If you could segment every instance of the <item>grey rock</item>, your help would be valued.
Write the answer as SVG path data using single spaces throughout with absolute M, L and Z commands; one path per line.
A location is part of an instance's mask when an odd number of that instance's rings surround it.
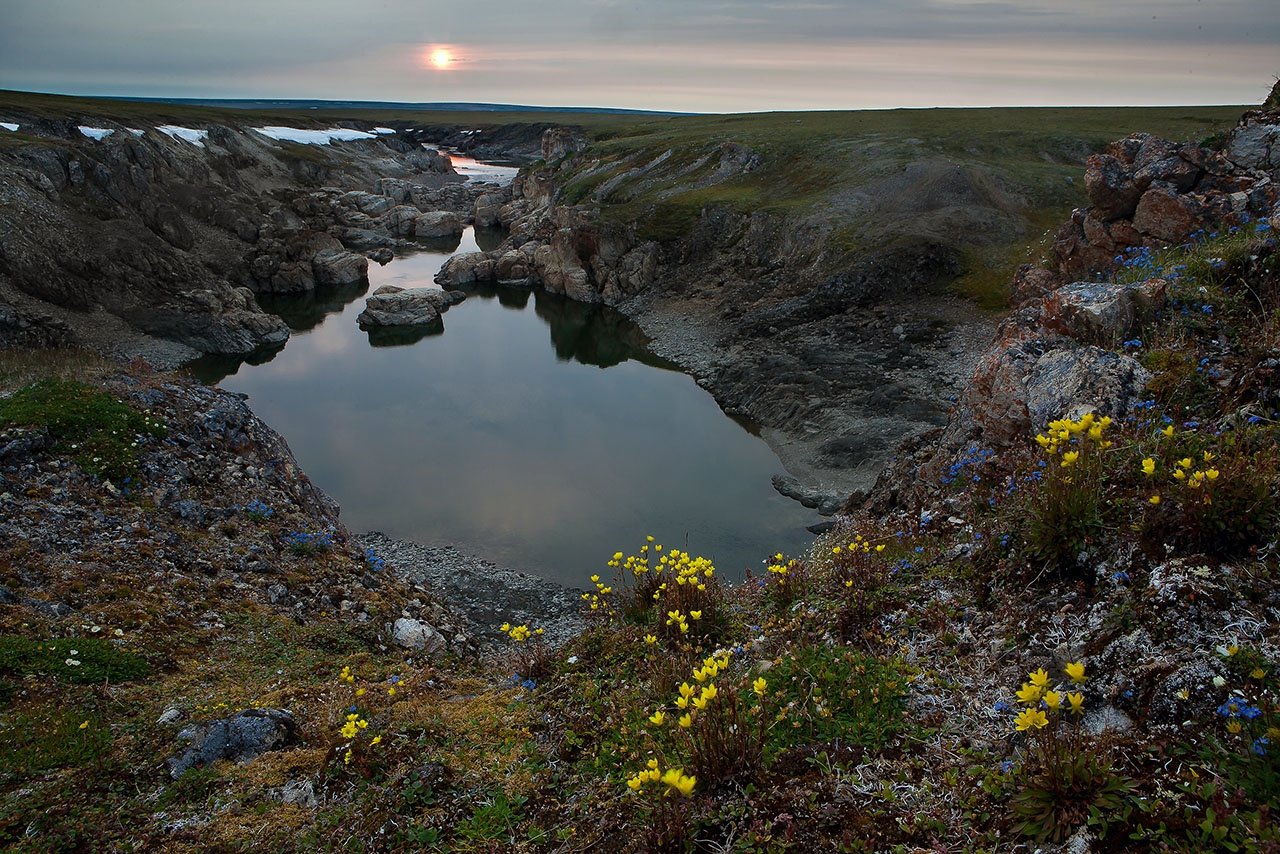
M 460 291 L 446 291 L 434 288 L 421 288 L 403 289 L 393 286 L 383 286 L 367 299 L 366 307 L 357 318 L 360 328 L 410 326 L 441 326 L 440 314 L 450 306 L 466 298 Z
M 164 762 L 172 778 L 176 778 L 191 768 L 203 767 L 219 760 L 229 760 L 239 763 L 246 762 L 266 752 L 284 748 L 296 740 L 296 724 L 291 713 L 282 709 L 267 708 L 244 710 L 228 718 L 192 725 L 179 733 L 178 739 L 189 743 L 189 747 Z
M 461 218 L 457 214 L 447 211 L 432 211 L 420 213 L 416 216 L 413 228 L 413 236 L 421 238 L 442 238 L 460 235 L 465 228 Z
M 315 282 L 320 285 L 348 285 L 358 283 L 367 279 L 368 259 L 361 255 L 342 249 L 329 249 L 320 252 L 312 258 L 312 268 Z
M 1106 705 L 1086 712 L 1082 725 L 1090 733 L 1096 735 L 1106 732 L 1127 732 L 1133 728 L 1133 721 L 1127 714 L 1111 705 Z
M 442 651 L 446 645 L 446 639 L 429 624 L 423 621 L 407 617 L 403 617 L 396 620 L 391 629 L 392 638 L 395 643 L 403 648 L 423 651 L 427 656 L 432 656 Z
M 1092 409 L 1104 415 L 1119 417 L 1125 416 L 1140 399 L 1151 374 L 1131 357 L 1090 346 L 1079 348 L 1052 350 L 1037 359 L 1025 379 L 1027 411 L 1033 425 L 1039 430 L 1050 420 L 1066 416 L 1072 417 Z

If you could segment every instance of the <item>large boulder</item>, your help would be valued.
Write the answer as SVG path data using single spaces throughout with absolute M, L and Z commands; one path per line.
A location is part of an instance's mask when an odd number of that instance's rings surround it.
M 1042 322 L 1046 328 L 1078 340 L 1109 345 L 1117 344 L 1138 322 L 1151 318 L 1164 304 L 1167 283 L 1164 279 L 1155 278 L 1134 284 L 1120 284 L 1109 282 L 1075 282 L 1047 293 L 1043 299 Z
M 450 306 L 465 299 L 465 294 L 459 291 L 446 291 L 435 288 L 420 288 L 404 289 L 394 286 L 383 286 L 367 299 L 366 306 L 357 319 L 361 329 L 384 327 L 442 327 L 441 314 Z
M 1130 171 L 1117 157 L 1107 154 L 1091 155 L 1086 162 L 1085 188 L 1096 215 L 1103 220 L 1107 220 L 1131 216 L 1142 194 L 1142 190 L 1137 186 Z
M 1204 209 L 1193 195 L 1179 193 L 1176 188 L 1163 182 L 1154 183 L 1141 197 L 1133 217 L 1133 226 L 1141 233 L 1164 241 L 1179 242 L 1204 224 Z
M 501 221 L 500 213 L 505 202 L 504 195 L 496 193 L 486 193 L 479 196 L 476 200 L 473 207 L 473 220 L 476 227 L 483 228 L 489 228 L 499 225 Z
M 316 254 L 311 261 L 315 282 L 319 285 L 351 285 L 367 279 L 368 259 L 364 256 L 342 249 L 327 249 Z
M 421 238 L 438 238 L 453 237 L 461 234 L 464 229 L 463 221 L 457 214 L 447 211 L 432 211 L 420 213 L 416 216 L 414 226 L 414 236 Z
M 171 776 L 177 778 L 190 768 L 203 767 L 219 760 L 227 760 L 239 763 L 246 762 L 266 752 L 284 748 L 296 740 L 296 724 L 291 713 L 282 709 L 267 708 L 244 710 L 230 717 L 192 725 L 178 734 L 179 740 L 188 742 L 189 747 L 166 760 L 165 764 Z
M 495 262 L 487 252 L 471 252 L 458 254 L 448 258 L 434 278 L 435 282 L 446 288 L 478 283 L 488 283 L 495 280 Z

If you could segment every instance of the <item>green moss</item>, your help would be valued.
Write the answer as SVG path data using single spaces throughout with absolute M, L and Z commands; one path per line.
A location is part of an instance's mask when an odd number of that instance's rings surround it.
M 89 764 L 104 754 L 112 744 L 110 730 L 93 714 L 79 709 L 43 709 L 7 713 L 0 722 L 0 784 L 29 777 L 54 769 Z
M 75 381 L 45 379 L 33 383 L 0 402 L 0 427 L 23 426 L 44 429 L 55 439 L 57 451 L 71 456 L 90 474 L 114 480 L 136 476 L 138 466 L 136 440 L 139 436 L 160 437 L 166 433 L 162 424 L 109 394 Z
M 77 684 L 115 683 L 143 678 L 150 673 L 150 666 L 143 658 L 119 647 L 107 640 L 89 637 L 40 640 L 14 635 L 0 635 L 0 672 L 14 677 L 35 676 L 53 677 Z

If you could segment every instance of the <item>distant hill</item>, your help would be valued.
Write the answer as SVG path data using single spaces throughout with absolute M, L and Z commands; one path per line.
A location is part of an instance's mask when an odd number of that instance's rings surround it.
M 617 115 L 684 116 L 699 114 L 683 112 L 642 110 L 601 107 L 561 107 L 459 102 L 413 102 L 286 99 L 222 99 L 133 97 L 115 96 L 102 100 L 109 100 L 255 110 L 288 109 L 313 109 L 318 110 L 347 109 L 414 111 L 479 112 L 587 113 Z

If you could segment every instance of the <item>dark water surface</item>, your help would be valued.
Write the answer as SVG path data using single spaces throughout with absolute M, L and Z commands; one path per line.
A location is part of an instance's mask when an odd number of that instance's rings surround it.
M 447 545 L 578 587 L 617 550 L 635 550 L 645 534 L 713 559 L 723 575 L 734 579 L 776 550 L 794 552 L 812 540 L 804 528 L 819 517 L 771 489 L 770 477 L 783 469 L 765 443 L 723 412 L 693 380 L 647 352 L 639 329 L 617 311 L 522 289 L 476 289 L 444 315 L 443 334 L 370 337 L 355 324 L 367 290 L 361 288 L 263 303 L 283 316 L 295 332 L 286 346 L 260 365 L 206 361 L 195 368 L 197 375 L 249 396 L 253 410 L 284 435 L 311 479 L 341 504 L 343 519 L 352 530 L 376 530 L 431 545 Z M 460 246 L 436 246 L 370 270 L 371 290 L 381 285 L 425 286 L 452 251 L 475 251 L 477 236 L 468 228 Z M 481 233 L 480 246 L 499 238 Z

